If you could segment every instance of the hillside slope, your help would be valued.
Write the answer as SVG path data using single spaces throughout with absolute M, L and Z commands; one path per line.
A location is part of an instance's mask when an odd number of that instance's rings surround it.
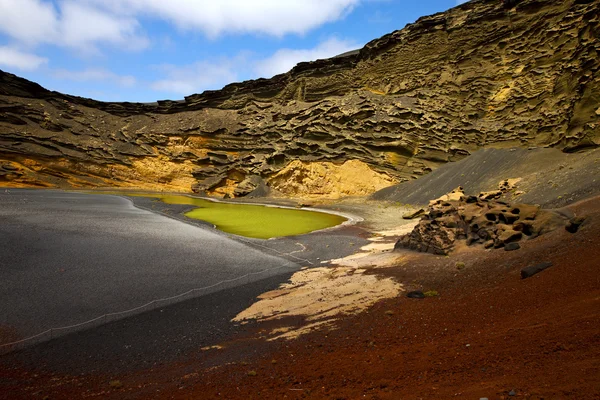
M 503 198 L 508 201 L 535 204 L 539 204 L 546 208 L 561 207 L 591 197 L 600 195 L 600 148 L 582 153 L 565 153 L 555 149 L 512 149 L 481 149 L 465 159 L 441 167 L 422 178 L 381 189 L 372 195 L 373 199 L 399 202 L 404 204 L 427 205 L 430 200 L 438 198 L 459 186 L 463 187 L 466 194 L 476 195 L 481 192 L 499 189 L 499 183 L 509 179 L 513 182 L 513 187 Z
M 292 196 L 310 194 L 312 185 L 303 185 L 304 179 L 318 179 L 314 171 L 333 171 L 347 160 L 370 170 L 363 179 L 379 183 L 357 192 L 343 181 L 352 171 L 334 177 L 339 184 L 319 196 L 363 194 L 428 173 L 441 164 L 462 159 L 478 149 L 492 147 L 553 147 L 570 153 L 600 145 L 600 76 L 598 70 L 600 0 L 525 0 L 519 1 L 475 0 L 440 14 L 421 18 L 413 24 L 371 42 L 355 54 L 298 65 L 288 73 L 271 78 L 232 84 L 220 90 L 187 97 L 184 102 L 162 101 L 154 104 L 106 103 L 50 92 L 31 82 L 0 71 L 0 184 L 16 186 L 131 187 L 160 190 L 203 191 L 217 195 L 245 195 L 263 179 L 277 190 L 282 179 L 272 179 L 294 160 L 294 171 L 284 171 L 298 182 L 285 192 Z

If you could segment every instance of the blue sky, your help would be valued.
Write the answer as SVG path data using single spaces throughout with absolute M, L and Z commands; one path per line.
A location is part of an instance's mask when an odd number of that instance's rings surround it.
M 0 69 L 32 80 L 51 90 L 108 101 L 153 101 L 161 99 L 177 99 L 209 89 L 218 89 L 231 82 L 270 76 L 287 71 L 298 62 L 330 57 L 362 46 L 371 40 L 398 29 L 422 16 L 446 10 L 459 4 L 460 0 L 145 0 L 0 0 Z

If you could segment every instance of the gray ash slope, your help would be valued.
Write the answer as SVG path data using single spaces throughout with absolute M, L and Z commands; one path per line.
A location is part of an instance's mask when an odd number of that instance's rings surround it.
M 500 182 L 506 179 L 522 178 L 515 190 L 508 194 L 508 200 L 541 205 L 545 207 L 560 207 L 588 197 L 600 194 L 600 150 L 595 150 L 568 154 L 555 149 L 542 148 L 530 149 L 512 148 L 514 149 L 483 149 L 460 161 L 446 164 L 424 177 L 380 190 L 372 195 L 372 199 L 392 201 L 417 205 L 426 205 L 430 200 L 435 199 L 462 185 L 467 195 L 497 189 Z

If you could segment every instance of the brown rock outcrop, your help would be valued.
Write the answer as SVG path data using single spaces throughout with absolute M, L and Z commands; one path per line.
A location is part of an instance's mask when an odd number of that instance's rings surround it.
M 428 211 L 411 233 L 400 238 L 395 245 L 396 249 L 403 248 L 443 255 L 449 254 L 455 247 L 458 241 L 462 241 L 469 246 L 477 244 L 482 245 L 486 248 L 500 248 L 510 243 L 518 242 L 523 239 L 536 237 L 559 227 L 565 226 L 566 222 L 562 216 L 549 211 L 541 210 L 539 206 L 523 204 L 511 204 L 500 201 L 487 199 L 483 196 L 463 196 L 458 199 L 443 201 L 433 202 Z M 461 192 L 459 187 L 452 194 Z
M 362 49 L 341 57 L 300 64 L 285 74 L 266 79 L 231 84 L 220 90 L 189 96 L 182 101 L 160 101 L 152 104 L 106 103 L 50 92 L 34 83 L 0 71 L 0 161 L 15 166 L 20 173 L 0 174 L 0 182 L 15 185 L 48 185 L 156 187 L 169 190 L 191 190 L 234 195 L 247 192 L 247 177 L 258 176 L 267 181 L 296 159 L 302 163 L 360 161 L 377 173 L 397 181 L 410 180 L 434 169 L 444 162 L 459 160 L 481 147 L 552 146 L 569 152 L 596 146 L 600 143 L 597 112 L 600 101 L 600 77 L 598 70 L 600 0 L 576 1 L 525 0 L 518 2 L 474 0 L 448 11 L 419 19 L 413 24 L 371 42 Z M 148 166 L 162 166 L 150 173 Z

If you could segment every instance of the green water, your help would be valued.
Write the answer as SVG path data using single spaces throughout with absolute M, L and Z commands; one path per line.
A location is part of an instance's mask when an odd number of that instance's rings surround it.
M 320 212 L 242 204 L 215 202 L 186 196 L 172 195 L 138 195 L 145 197 L 155 197 L 168 204 L 185 204 L 199 207 L 186 213 L 185 216 L 214 224 L 219 230 L 229 233 L 254 238 L 266 239 L 276 237 L 299 235 L 338 225 L 347 220 L 343 217 Z

